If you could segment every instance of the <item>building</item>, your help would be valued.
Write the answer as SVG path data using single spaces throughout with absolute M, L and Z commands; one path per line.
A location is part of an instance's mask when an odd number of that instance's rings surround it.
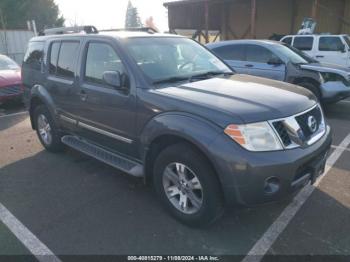
M 34 33 L 32 31 L 24 30 L 0 30 L 0 54 L 3 54 L 9 56 L 19 64 L 21 65 L 27 46 L 28 43 L 31 38 L 34 37 Z
M 275 35 L 295 34 L 299 29 L 304 18 L 311 17 L 315 19 L 317 23 L 316 31 L 319 33 L 350 33 L 350 0 L 182 0 L 178 1 L 168 2 L 163 5 L 168 8 L 169 26 L 170 32 L 176 33 L 176 29 L 190 29 L 195 30 L 194 37 L 202 36 L 209 43 L 209 31 L 218 31 L 222 40 L 249 38 L 265 39 Z

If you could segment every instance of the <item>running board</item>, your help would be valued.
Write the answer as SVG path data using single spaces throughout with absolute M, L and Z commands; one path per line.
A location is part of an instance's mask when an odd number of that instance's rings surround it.
M 143 166 L 136 162 L 106 150 L 75 136 L 66 135 L 61 139 L 64 144 L 74 149 L 92 157 L 105 163 L 111 166 L 121 170 L 133 176 L 138 177 L 143 177 Z

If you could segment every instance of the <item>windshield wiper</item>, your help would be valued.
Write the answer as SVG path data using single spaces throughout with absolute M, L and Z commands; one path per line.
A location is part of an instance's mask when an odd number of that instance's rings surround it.
M 188 77 L 184 77 L 178 76 L 180 77 L 171 77 L 158 80 L 154 81 L 153 84 L 169 83 L 179 82 L 180 81 L 184 81 L 189 79 Z
M 190 82 L 195 79 L 201 79 L 210 77 L 218 75 L 225 75 L 225 76 L 229 75 L 233 75 L 235 73 L 231 72 L 217 71 L 209 71 L 207 72 L 191 76 L 189 80 Z

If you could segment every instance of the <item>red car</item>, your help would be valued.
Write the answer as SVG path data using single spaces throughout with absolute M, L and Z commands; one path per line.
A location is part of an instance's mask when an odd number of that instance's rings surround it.
M 18 64 L 8 57 L 4 55 L 0 55 L 0 102 L 11 100 L 21 100 L 24 90 L 22 83 L 21 76 L 21 70 Z

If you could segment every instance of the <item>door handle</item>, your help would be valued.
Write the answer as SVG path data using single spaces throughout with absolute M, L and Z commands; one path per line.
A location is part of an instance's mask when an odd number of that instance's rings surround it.
M 316 58 L 323 58 L 325 57 L 321 55 L 317 55 Z
M 247 64 L 246 63 L 245 67 L 251 68 L 255 66 L 251 64 Z
M 80 98 L 82 101 L 86 101 L 88 97 L 88 94 L 83 90 L 81 90 L 79 94 Z

